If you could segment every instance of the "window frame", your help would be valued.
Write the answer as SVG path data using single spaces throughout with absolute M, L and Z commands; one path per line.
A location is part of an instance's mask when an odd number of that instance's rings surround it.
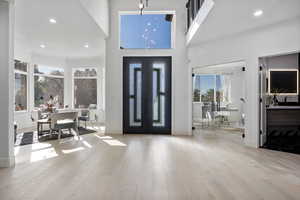
M 25 62 L 23 63 L 26 63 L 26 72 L 19 70 L 15 69 L 15 65 L 14 68 L 14 112 L 17 113 L 25 113 L 29 111 L 29 88 L 30 90 L 29 81 L 29 63 Z M 15 107 L 16 101 L 15 102 L 16 97 L 15 84 L 15 74 L 19 74 L 27 76 L 26 77 L 26 108 L 27 109 L 23 110 L 16 111 Z M 15 60 L 14 61 L 15 63 Z
M 118 49 L 121 51 L 132 51 L 141 50 L 154 51 L 160 50 L 158 51 L 166 50 L 164 51 L 172 50 L 176 48 L 176 11 L 143 11 L 143 15 L 151 14 L 152 15 L 172 14 L 173 15 L 173 19 L 171 25 L 171 47 L 169 48 L 128 48 L 120 49 L 121 45 L 121 15 L 140 15 L 140 12 L 138 11 L 119 11 L 118 14 L 118 45 L 117 49 Z
M 83 110 L 79 108 L 76 108 L 75 105 L 75 79 L 79 79 L 92 80 L 96 79 L 96 81 L 97 85 L 96 83 L 97 89 L 96 87 L 97 93 L 97 99 L 96 108 L 97 110 L 99 106 L 98 103 L 99 103 L 98 98 L 98 84 L 99 86 L 98 82 L 99 80 L 98 75 L 98 71 L 99 71 L 97 67 L 73 67 L 72 70 L 72 108 L 78 110 Z M 74 72 L 79 69 L 94 69 L 96 72 L 97 73 L 96 76 L 89 76 L 75 77 Z
M 267 91 L 268 89 L 267 94 L 269 95 L 286 96 L 295 96 L 299 95 L 299 69 L 287 68 L 289 69 L 268 69 L 267 75 L 268 77 L 268 86 Z M 297 92 L 295 93 L 272 93 L 271 90 L 272 89 L 271 86 L 271 72 L 296 72 L 297 78 Z
M 33 70 L 33 75 L 36 76 L 40 76 L 54 78 L 65 78 L 65 74 L 64 72 L 64 75 L 55 75 L 43 74 L 35 73 Z M 63 67 L 58 67 L 43 65 L 34 64 L 33 68 L 34 67 L 35 69 L 35 66 L 41 66 L 51 68 L 56 68 L 63 69 L 64 71 L 65 73 L 65 70 Z
M 65 98 L 66 94 L 65 87 L 65 77 L 66 79 L 65 68 L 63 67 L 58 67 L 45 65 L 35 64 L 33 66 L 33 92 L 34 90 L 35 91 L 34 86 L 35 88 L 35 76 L 45 77 L 52 78 L 56 78 L 63 79 L 63 91 L 64 89 L 63 95 L 64 93 L 63 101 L 63 105 L 65 108 L 65 102 L 66 102 Z M 56 68 L 63 69 L 64 73 L 64 75 L 56 75 L 42 74 L 36 73 L 35 74 L 34 69 L 37 65 L 37 67 L 41 66 L 51 68 Z M 35 104 L 35 94 L 36 96 L 35 92 L 34 92 L 33 99 L 33 106 L 35 110 L 38 108 Z

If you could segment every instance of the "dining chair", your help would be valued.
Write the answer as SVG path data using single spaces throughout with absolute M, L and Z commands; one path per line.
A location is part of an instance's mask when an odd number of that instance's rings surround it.
M 71 134 L 72 132 L 72 128 L 76 133 L 79 138 L 79 134 L 77 124 L 78 112 L 64 112 L 62 113 L 54 113 L 50 115 L 51 123 L 51 136 L 54 131 L 58 131 L 58 138 L 60 141 L 63 131 L 62 133 L 62 129 L 68 129 Z
M 87 127 L 87 122 L 90 121 L 90 111 L 88 110 L 81 110 L 81 114 L 82 115 L 78 116 L 78 126 L 80 126 L 80 121 L 83 121 L 85 124 L 85 130 Z

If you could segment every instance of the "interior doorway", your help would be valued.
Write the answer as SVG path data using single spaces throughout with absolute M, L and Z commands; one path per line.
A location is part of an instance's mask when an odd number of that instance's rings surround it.
M 300 154 L 300 133 L 299 129 L 300 119 L 300 95 L 299 91 L 300 85 L 299 77 L 300 63 L 300 52 L 293 52 L 284 54 L 268 56 L 259 58 L 260 72 L 259 86 L 260 92 L 260 147 L 274 150 L 283 151 Z
M 193 70 L 193 124 L 194 132 L 207 132 L 213 131 L 214 133 L 221 132 L 226 132 L 235 133 L 238 135 L 243 136 L 245 127 L 245 117 L 246 119 L 245 110 L 246 101 L 245 86 L 245 72 L 246 70 L 244 62 L 234 62 L 236 63 L 231 63 L 195 68 Z
M 123 64 L 123 133 L 160 134 L 171 134 L 171 73 L 172 57 L 124 57 Z

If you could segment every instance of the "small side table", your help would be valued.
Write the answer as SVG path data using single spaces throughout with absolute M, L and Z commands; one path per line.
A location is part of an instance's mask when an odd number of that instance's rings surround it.
M 43 132 L 43 125 L 48 124 L 50 127 L 51 125 L 51 120 L 47 118 L 48 119 L 42 119 L 37 121 L 37 130 L 38 136 L 42 134 L 39 133 Z

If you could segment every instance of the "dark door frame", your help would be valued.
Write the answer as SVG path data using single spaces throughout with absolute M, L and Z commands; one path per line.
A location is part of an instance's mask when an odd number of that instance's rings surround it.
M 126 134 L 171 134 L 172 120 L 172 56 L 124 56 L 123 59 L 123 133 Z M 152 125 L 153 113 L 151 108 L 153 108 L 152 93 L 152 69 L 151 64 L 154 62 L 161 62 L 159 61 L 167 63 L 166 70 L 166 90 L 165 94 L 167 97 L 165 103 L 166 108 L 165 110 L 166 116 L 165 123 L 166 123 L 164 127 L 153 127 Z M 142 63 L 142 78 L 143 82 L 142 91 L 142 106 L 141 110 L 142 114 L 142 127 L 129 127 L 129 91 L 129 64 L 133 62 Z

